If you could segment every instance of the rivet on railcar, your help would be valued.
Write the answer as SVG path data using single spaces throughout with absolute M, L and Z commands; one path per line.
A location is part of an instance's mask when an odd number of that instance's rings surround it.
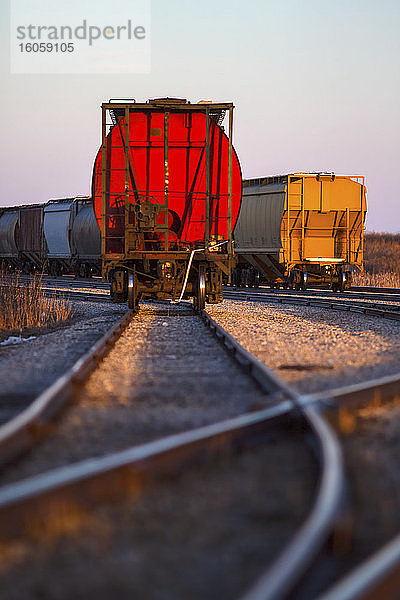
M 239 286 L 256 287 L 261 283 L 269 284 L 272 288 L 277 287 L 304 289 L 309 285 L 329 287 L 336 291 L 341 291 L 351 285 L 352 273 L 355 269 L 363 271 L 364 226 L 366 213 L 366 191 L 364 177 L 339 175 L 332 173 L 294 173 L 280 176 L 244 180 L 242 205 L 234 232 L 235 248 L 239 261 L 233 273 L 232 284 Z
M 222 277 L 229 277 L 235 263 L 232 234 L 241 203 L 241 174 L 239 162 L 232 144 L 233 120 L 233 104 L 205 102 L 194 104 L 182 99 L 160 98 L 141 103 L 124 100 L 112 100 L 102 105 L 102 145 L 98 152 L 93 169 L 92 190 L 96 216 L 100 228 L 103 278 L 110 282 L 111 298 L 114 302 L 127 302 L 130 308 L 136 311 L 140 297 L 165 298 L 176 302 L 192 296 L 199 311 L 207 303 L 222 302 Z M 228 136 L 221 125 L 226 113 L 228 117 Z

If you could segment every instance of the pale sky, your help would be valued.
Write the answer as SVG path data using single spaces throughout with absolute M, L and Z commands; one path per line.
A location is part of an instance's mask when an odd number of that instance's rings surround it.
M 90 193 L 92 165 L 100 142 L 101 102 L 113 98 L 134 98 L 140 102 L 156 96 L 184 97 L 192 100 L 233 101 L 236 107 L 234 141 L 245 178 L 301 171 L 333 171 L 339 174 L 365 174 L 368 191 L 368 230 L 400 232 L 400 199 L 398 179 L 400 156 L 400 0 L 249 0 L 242 2 L 235 0 L 151 0 L 151 70 L 149 74 L 61 75 L 10 75 L 9 32 L 9 2 L 0 0 L 2 141 L 1 146 L 1 182 L 0 205 L 45 202 L 49 199 Z M 95 6 L 107 7 L 111 15 L 119 0 L 82 0 L 70 6 L 86 6 L 91 15 Z

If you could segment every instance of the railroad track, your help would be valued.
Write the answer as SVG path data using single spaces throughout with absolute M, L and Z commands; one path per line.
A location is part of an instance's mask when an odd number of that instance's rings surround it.
M 344 299 L 379 300 L 397 302 L 400 298 L 400 288 L 388 288 L 361 286 L 353 286 L 341 292 L 335 292 L 328 288 L 307 288 L 306 290 L 284 289 L 283 288 L 273 289 L 266 286 L 241 288 L 239 287 L 225 286 L 224 290 L 235 290 L 252 294 L 257 294 L 270 293 L 276 295 L 301 295 L 305 297 L 328 297 L 338 299 L 344 298 Z
M 90 279 L 86 280 L 80 279 L 76 279 L 71 276 L 67 276 L 56 278 L 45 276 L 41 276 L 41 286 L 46 296 L 51 297 L 55 297 L 68 298 L 72 300 L 99 302 L 110 302 L 109 291 L 109 284 L 103 283 L 100 278 Z M 30 276 L 19 275 L 19 280 L 21 284 L 28 284 L 31 280 Z
M 222 453 L 252 446 L 277 427 L 287 427 L 288 421 L 293 422 L 292 412 L 296 412 L 296 419 L 313 439 L 318 459 L 321 463 L 320 482 L 314 508 L 308 522 L 291 546 L 297 548 L 296 553 L 291 550 L 285 561 L 295 572 L 302 571 L 298 564 L 313 553 L 322 542 L 336 513 L 341 496 L 341 480 L 340 457 L 334 442 L 329 433 L 329 428 L 312 408 L 303 409 L 297 402 L 298 397 L 270 371 L 239 346 L 236 341 L 203 312 L 203 318 L 207 326 L 235 359 L 251 376 L 261 390 L 260 397 L 266 400 L 265 408 L 218 423 L 144 444 L 99 458 L 50 471 L 3 486 L 0 492 L 0 537 L 3 541 L 38 530 L 49 531 L 55 525 L 49 515 L 59 514 L 57 507 L 62 506 L 63 519 L 69 522 L 68 511 L 83 513 L 93 504 L 105 499 L 125 497 L 129 490 L 137 489 L 143 479 L 150 479 L 204 459 L 210 460 Z M 30 411 L 35 419 L 27 419 L 25 414 L 7 425 L 0 440 L 0 451 L 4 461 L 20 453 L 36 440 L 42 429 L 48 429 L 49 420 L 59 408 L 65 386 L 76 388 L 77 371 L 83 377 L 82 369 L 74 369 L 68 378 L 54 385 L 52 392 L 45 394 Z M 181 320 L 188 317 L 187 311 L 177 317 Z M 25 422 L 24 428 L 18 428 L 18 422 Z
M 359 286 L 353 286 L 341 292 L 335 292 L 329 288 L 308 288 L 305 290 L 285 289 L 283 288 L 273 289 L 266 286 L 254 287 L 237 287 L 225 286 L 225 289 L 230 289 L 244 292 L 259 293 L 268 293 L 290 295 L 295 295 L 300 294 L 307 297 L 318 296 L 327 296 L 335 298 L 342 298 L 366 299 L 370 298 L 374 299 L 393 300 L 400 297 L 400 288 L 390 288 Z
M 351 312 L 356 312 L 396 320 L 400 319 L 400 291 L 393 288 L 352 288 L 348 291 L 339 294 L 329 290 L 313 289 L 304 291 L 286 290 L 273 290 L 268 292 L 264 288 L 246 289 L 235 289 L 227 287 L 224 290 L 224 298 L 281 304 L 294 304 L 306 306 L 315 306 L 335 310 L 345 310 Z M 108 297 L 109 285 L 97 280 L 77 280 L 71 277 L 53 278 L 45 277 L 44 285 L 50 295 L 56 293 L 72 299 L 90 300 L 103 302 Z M 87 291 L 88 286 L 94 291 Z
M 349 477 L 349 488 L 353 495 L 353 508 L 345 518 L 347 530 L 347 534 L 335 544 L 327 546 L 303 583 L 291 598 L 314 598 L 321 600 L 369 600 L 380 598 L 387 600 L 397 600 L 400 583 L 400 536 L 398 536 L 398 525 L 392 522 L 390 531 L 385 524 L 386 531 L 376 531 L 371 535 L 376 537 L 375 547 L 371 552 L 371 547 L 363 548 L 359 538 L 365 537 L 359 527 L 368 525 L 363 504 L 368 503 L 368 494 L 374 492 L 370 486 L 378 485 L 377 479 L 367 482 L 367 474 L 371 459 L 367 458 L 362 464 L 351 455 L 351 443 L 358 430 L 360 415 L 371 413 L 373 421 L 376 410 L 381 410 L 388 406 L 388 418 L 392 418 L 393 408 L 397 408 L 400 391 L 400 373 L 359 384 L 340 388 L 319 394 L 304 395 L 301 400 L 305 405 L 316 404 L 335 430 L 344 453 L 344 461 Z M 362 441 L 366 448 L 374 441 L 379 453 L 384 451 L 376 441 L 376 429 L 368 433 L 368 427 L 364 427 L 361 433 Z M 326 575 L 330 571 L 326 564 L 336 564 L 341 561 L 337 575 L 328 579 Z M 388 499 L 380 498 L 377 505 L 372 505 L 376 515 Z M 360 498 L 354 498 L 355 486 L 359 497 L 361 490 L 362 502 L 360 506 Z M 321 580 L 320 572 L 325 573 L 326 580 Z M 253 595 L 252 600 L 262 596 Z M 346 443 L 346 438 L 351 441 Z
M 82 290 L 76 289 L 72 290 L 66 289 L 53 288 L 49 286 L 44 286 L 43 288 L 46 296 L 51 297 L 65 298 L 67 299 L 88 302 L 110 302 L 110 298 L 108 292 L 103 292 Z
M 251 288 L 239 288 L 224 286 L 224 295 L 232 293 L 237 293 L 253 297 L 268 295 L 285 298 L 295 297 L 308 298 L 327 298 L 339 301 L 356 300 L 380 302 L 400 303 L 400 289 L 396 288 L 381 288 L 365 286 L 353 286 L 343 292 L 334 292 L 330 289 L 318 288 L 310 288 L 306 290 L 298 291 L 297 290 L 271 289 L 267 287 Z M 99 276 L 88 279 L 77 278 L 72 275 L 64 275 L 61 277 L 52 277 L 48 275 L 43 275 L 42 280 L 45 286 L 52 290 L 54 289 L 77 290 L 90 288 L 100 291 L 109 292 L 110 287 L 108 283 L 104 283 Z M 21 282 L 26 282 L 30 280 L 30 276 L 24 275 L 19 276 Z
M 285 568 L 284 562 L 278 562 L 260 578 L 258 582 L 240 600 L 257 600 L 275 598 L 330 600 L 370 600 L 380 598 L 387 600 L 397 600 L 400 581 L 400 537 L 393 531 L 393 539 L 377 549 L 375 553 L 358 562 L 353 558 L 352 539 L 357 520 L 357 514 L 351 513 L 348 508 L 342 512 L 342 529 L 338 523 L 327 544 L 320 550 L 319 555 L 308 567 L 299 583 L 290 591 L 280 588 L 271 589 L 271 583 Z M 329 422 L 339 438 L 341 431 L 349 427 L 349 421 L 354 425 L 360 410 L 391 402 L 400 396 L 400 373 L 394 376 L 382 378 L 357 385 L 344 387 L 321 394 L 302 395 L 299 402 L 305 407 L 314 406 Z M 343 561 L 354 567 L 344 566 Z M 345 466 L 347 461 L 345 454 L 344 459 Z
M 285 427 L 294 420 L 311 436 L 321 467 L 318 490 L 312 510 L 296 534 L 276 561 L 250 590 L 243 595 L 243 600 L 256 600 L 263 598 L 282 598 L 291 592 L 294 598 L 301 597 L 302 589 L 319 589 L 320 562 L 312 569 L 310 565 L 329 536 L 340 537 L 337 520 L 343 496 L 343 469 L 340 445 L 323 415 L 327 414 L 339 431 L 344 410 L 351 411 L 377 402 L 391 401 L 400 391 L 400 375 L 365 384 L 307 396 L 295 393 L 248 353 L 203 311 L 202 316 L 206 324 L 234 358 L 257 382 L 267 400 L 262 409 L 184 433 L 180 433 L 89 461 L 60 468 L 9 485 L 0 489 L 0 537 L 2 541 L 42 530 L 48 534 L 60 527 L 58 515 L 62 512 L 62 520 L 67 523 L 77 515 L 87 514 L 93 504 L 103 501 L 117 500 L 130 494 L 134 495 L 148 482 L 199 462 L 210 461 L 227 451 L 234 452 L 265 438 L 273 428 Z M 94 357 L 87 356 L 81 363 L 82 368 L 73 370 L 63 383 L 57 381 L 51 394 L 46 393 L 30 412 L 33 417 L 19 432 L 15 420 L 6 426 L 13 436 L 2 435 L 6 428 L 0 429 L 0 453 L 5 461 L 29 447 L 46 430 L 54 414 L 71 394 L 78 380 L 82 381 Z M 377 594 L 394 576 L 396 585 L 399 570 L 399 545 L 394 542 L 377 556 L 327 593 L 327 598 L 367 598 L 370 588 Z M 306 570 L 309 574 L 305 584 L 297 585 Z M 360 590 L 360 596 L 354 596 L 354 589 Z M 180 318 L 188 317 L 188 312 L 184 311 Z M 352 532 L 344 531 L 344 537 L 350 536 Z M 334 557 L 328 556 L 325 561 L 334 561 Z M 103 339 L 103 347 L 110 343 Z M 25 421 L 21 414 L 19 423 Z
M 311 289 L 303 291 L 277 289 L 268 291 L 264 288 L 251 288 L 243 289 L 224 287 L 224 298 L 228 299 L 270 303 L 284 305 L 294 304 L 295 305 L 320 307 L 329 310 L 340 310 L 395 320 L 400 320 L 400 291 L 395 288 L 389 288 L 353 287 L 344 292 L 340 293 L 322 289 Z M 100 302 L 109 302 L 109 284 L 101 282 L 100 278 L 78 279 L 72 276 L 55 277 L 43 276 L 43 287 L 47 295 L 51 296 L 55 295 L 73 300 Z M 29 281 L 29 276 L 20 276 L 21 282 Z
M 385 304 L 379 299 L 379 302 L 375 301 L 380 297 L 378 295 L 372 299 L 365 300 L 365 296 L 361 295 L 348 297 L 343 294 L 334 296 L 330 293 L 306 294 L 303 292 L 273 292 L 269 293 L 264 291 L 252 292 L 247 291 L 226 289 L 224 292 L 224 298 L 233 300 L 257 302 L 269 303 L 283 305 L 292 305 L 311 306 L 334 310 L 341 310 L 396 320 L 400 320 L 400 296 L 397 305 L 397 296 L 391 296 L 391 303 Z
M 102 281 L 101 277 L 94 277 L 85 279 L 83 278 L 77 278 L 72 275 L 66 275 L 58 277 L 54 277 L 46 275 L 40 275 L 40 279 L 44 285 L 52 289 L 57 288 L 76 290 L 88 288 L 99 290 L 103 290 L 109 292 L 109 284 Z M 22 284 L 31 281 L 32 277 L 28 275 L 19 275 L 19 280 Z
M 55 418 L 69 402 L 73 400 L 78 385 L 83 382 L 108 353 L 129 323 L 131 316 L 130 310 L 110 330 L 107 334 L 94 344 L 92 348 L 78 360 L 72 368 L 59 378 L 30 405 L 19 414 L 6 423 L 0 426 L 0 465 L 2 466 L 26 452 L 36 445 L 40 439 L 48 433 Z

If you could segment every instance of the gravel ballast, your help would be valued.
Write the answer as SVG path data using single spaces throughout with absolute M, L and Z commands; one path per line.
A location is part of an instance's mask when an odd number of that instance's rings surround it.
M 285 440 L 277 438 L 263 450 L 245 451 L 236 462 L 226 457 L 217 465 L 204 465 L 184 474 L 153 483 L 134 501 L 122 505 L 95 507 L 89 523 L 79 524 L 76 532 L 64 533 L 42 543 L 25 541 L 2 550 L 3 566 L 0 571 L 5 598 L 83 598 L 91 595 L 102 599 L 117 594 L 119 598 L 143 597 L 156 600 L 183 598 L 236 598 L 252 582 L 288 540 L 304 516 L 314 492 L 313 464 L 299 435 L 294 432 Z M 31 456 L 3 474 L 0 485 L 90 456 L 98 456 L 180 431 L 224 419 L 265 405 L 269 399 L 242 373 L 189 308 L 145 303 L 117 344 L 85 386 L 79 401 L 63 417 L 56 433 L 44 441 Z M 207 311 L 247 349 L 301 393 L 316 392 L 399 372 L 400 323 L 375 317 L 311 307 L 281 306 L 225 300 L 222 305 L 207 306 Z M 355 427 L 342 438 L 357 516 L 351 557 L 342 556 L 344 570 L 388 540 L 399 526 L 396 481 L 400 415 L 397 407 L 386 407 L 361 412 Z M 36 340 L 10 350 L 20 352 Z M 372 490 L 365 502 L 365 489 Z
M 0 380 L 2 384 L 0 394 L 0 423 L 8 420 L 27 406 L 42 392 L 69 369 L 84 354 L 120 320 L 127 310 L 125 305 L 114 305 L 109 302 L 99 303 L 70 301 L 74 308 L 76 314 L 70 322 L 53 331 L 37 335 L 36 339 L 13 346 L 0 346 Z
M 318 392 L 399 372 L 400 344 L 400 323 L 382 318 L 312 307 L 287 306 L 283 307 L 262 303 L 225 300 L 222 304 L 207 306 L 207 310 L 213 318 L 238 340 L 243 346 L 290 384 L 298 391 L 303 393 Z
M 259 388 L 234 362 L 188 306 L 144 305 L 139 314 L 134 316 L 130 324 L 97 370 L 93 372 L 73 406 L 62 416 L 55 432 L 41 443 L 32 453 L 13 468 L 8 469 L 0 479 L 2 484 L 66 464 L 120 450 L 178 432 L 223 420 L 266 405 L 268 398 Z

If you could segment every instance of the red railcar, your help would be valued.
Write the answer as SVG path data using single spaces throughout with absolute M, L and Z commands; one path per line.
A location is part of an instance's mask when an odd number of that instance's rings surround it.
M 222 274 L 229 275 L 234 262 L 232 235 L 241 203 L 241 172 L 238 159 L 232 145 L 233 107 L 231 103 L 205 103 L 191 104 L 184 100 L 166 98 L 140 103 L 121 101 L 102 104 L 102 145 L 96 157 L 93 173 L 92 190 L 96 215 L 102 234 L 103 277 L 111 282 L 111 298 L 117 302 L 127 301 L 134 310 L 141 295 L 177 300 L 192 296 L 198 308 L 203 307 L 206 300 L 213 303 L 222 301 Z M 221 124 L 226 112 L 229 116 L 227 136 Z

